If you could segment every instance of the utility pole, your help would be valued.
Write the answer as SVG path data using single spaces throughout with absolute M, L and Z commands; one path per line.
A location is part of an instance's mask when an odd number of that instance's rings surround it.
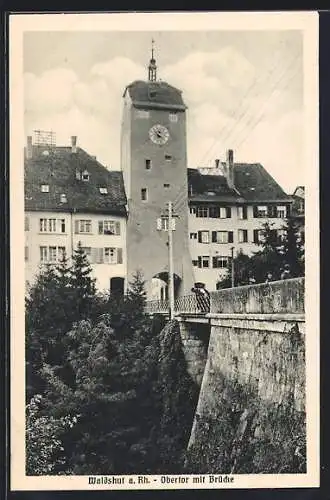
M 231 247 L 231 287 L 233 288 L 235 286 L 234 273 L 234 247 Z
M 175 224 L 175 219 L 179 216 L 173 213 L 173 204 L 170 200 L 168 203 L 168 208 L 165 214 L 161 215 L 157 220 L 157 230 L 164 230 L 168 232 L 168 281 L 169 303 L 169 307 L 170 319 L 173 319 L 175 314 L 174 286 L 174 274 L 173 251 L 173 231 L 176 229 Z
M 168 282 L 169 292 L 170 314 L 171 321 L 174 317 L 174 305 L 175 307 L 174 298 L 174 291 L 173 260 L 173 222 L 172 203 L 170 200 L 168 203 L 168 238 L 169 260 L 169 269 Z

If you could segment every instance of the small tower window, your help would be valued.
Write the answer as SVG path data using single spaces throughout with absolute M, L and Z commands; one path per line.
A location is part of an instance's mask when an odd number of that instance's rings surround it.
M 136 112 L 136 116 L 139 118 L 144 119 L 148 119 L 150 115 L 149 111 L 140 109 L 139 108 Z
M 175 113 L 171 113 L 170 112 L 169 117 L 170 122 L 176 123 L 178 120 L 178 115 Z
M 67 203 L 67 197 L 65 193 L 62 193 L 60 196 L 60 202 L 63 203 Z
M 168 189 L 169 187 L 170 189 L 170 184 L 166 183 L 164 183 L 164 188 Z
M 85 169 L 82 173 L 82 180 L 85 181 L 89 181 L 90 177 L 89 172 L 86 170 Z
M 104 194 L 108 194 L 108 191 L 106 187 L 101 187 L 99 188 L 100 194 L 106 195 Z
M 165 160 L 168 161 L 172 161 L 172 155 L 166 154 L 165 155 Z
M 142 188 L 141 191 L 141 200 L 143 201 L 147 201 L 147 188 Z
M 148 171 L 149 170 L 151 169 L 151 160 L 149 159 L 145 159 L 145 167 Z
M 49 193 L 49 185 L 43 184 L 41 186 L 41 192 L 45 193 Z

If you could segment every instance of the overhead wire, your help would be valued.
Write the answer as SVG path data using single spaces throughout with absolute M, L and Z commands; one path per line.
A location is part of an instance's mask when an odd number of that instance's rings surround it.
M 282 60 L 281 56 L 284 50 L 279 47 L 276 53 L 277 57 L 274 56 L 272 65 L 264 71 L 262 77 L 257 76 L 253 79 L 251 84 L 243 95 L 234 111 L 229 115 L 229 119 L 227 121 L 221 128 L 218 134 L 220 136 L 225 132 L 225 136 L 215 140 L 211 146 L 203 156 L 199 163 L 200 165 L 207 157 L 210 152 L 220 141 L 224 141 L 229 138 L 235 127 L 239 126 L 240 122 L 251 109 L 250 103 L 251 99 L 257 98 L 261 88 L 262 90 L 269 80 L 270 82 L 273 75 L 277 70 L 279 65 Z M 229 120 L 236 119 L 230 127 Z M 281 45 L 283 45 L 281 41 Z
M 267 109 L 267 105 L 271 99 L 274 94 L 278 89 L 275 88 L 272 93 L 270 97 L 264 104 L 264 105 L 261 110 L 261 114 L 259 111 L 258 117 L 256 120 L 255 117 L 251 117 L 247 124 L 247 132 L 242 139 L 239 135 L 237 139 L 236 137 L 236 142 L 234 145 L 236 149 L 240 147 L 246 141 L 253 131 L 261 121 L 264 116 L 265 116 Z M 294 72 L 285 86 L 281 88 L 282 93 L 288 87 L 291 82 L 295 77 L 299 70 L 298 66 L 295 72 Z

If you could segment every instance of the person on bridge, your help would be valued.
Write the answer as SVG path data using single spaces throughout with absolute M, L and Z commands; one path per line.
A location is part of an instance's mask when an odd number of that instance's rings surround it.
M 272 273 L 270 272 L 268 272 L 266 278 L 265 283 L 269 283 L 270 282 L 275 281 L 275 279 Z
M 291 273 L 290 266 L 289 264 L 285 264 L 284 267 L 283 271 L 281 273 L 281 280 L 290 279 L 292 277 Z
M 192 288 L 192 293 L 193 291 L 196 295 L 197 305 L 200 312 L 206 313 L 210 311 L 210 294 L 206 288 L 204 283 L 195 283 L 195 287 Z

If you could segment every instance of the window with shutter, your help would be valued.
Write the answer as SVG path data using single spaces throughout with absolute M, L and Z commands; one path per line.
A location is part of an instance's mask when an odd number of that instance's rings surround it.
M 95 247 L 91 248 L 90 263 L 93 264 L 97 263 L 97 248 L 93 248 Z
M 227 211 L 226 207 L 220 207 L 220 218 L 226 218 L 227 216 Z
M 212 242 L 215 243 L 217 242 L 217 233 L 216 231 L 212 231 Z
M 241 243 L 245 242 L 244 243 L 248 241 L 248 234 L 247 230 L 238 229 L 238 242 Z
M 98 224 L 98 226 L 99 234 L 103 234 L 103 221 L 99 221 Z
M 115 227 L 116 225 L 116 235 L 120 235 L 120 222 L 118 222 L 120 221 L 116 222 Z
M 247 219 L 247 206 L 243 206 L 243 219 Z
M 213 206 L 209 207 L 209 217 L 212 218 L 219 218 L 220 216 L 220 207 L 216 206 Z
M 227 218 L 231 218 L 231 209 L 230 207 L 226 207 L 226 216 Z
M 199 231 L 198 234 L 198 242 L 203 243 L 209 244 L 209 231 Z
M 25 231 L 29 231 L 29 217 L 27 216 L 25 216 L 25 224 L 24 222 L 25 227 Z
M 103 248 L 98 248 L 94 249 L 96 250 L 96 263 L 98 264 L 103 263 Z
M 217 268 L 217 257 L 213 257 L 212 262 L 213 260 L 213 268 Z
M 202 266 L 202 259 L 200 255 L 198 258 L 198 267 L 201 268 Z
M 233 231 L 229 231 L 228 234 L 228 241 L 229 243 L 233 243 Z
M 253 239 L 254 243 L 258 243 L 259 241 L 259 230 L 253 230 Z
M 79 221 L 77 220 L 75 220 L 74 225 L 74 230 L 75 234 L 78 234 L 79 232 Z
M 122 264 L 123 260 L 122 259 L 122 250 L 123 249 L 119 248 L 117 250 L 117 262 L 118 264 Z
M 254 218 L 258 218 L 259 214 L 258 216 L 258 208 L 257 206 L 253 206 L 253 216 Z

